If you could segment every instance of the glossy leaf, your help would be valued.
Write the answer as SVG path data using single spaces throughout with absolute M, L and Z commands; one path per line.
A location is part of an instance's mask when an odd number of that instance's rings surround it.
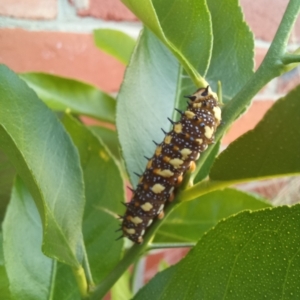
M 191 77 L 197 77 L 197 70 L 200 74 L 204 75 L 209 64 L 211 54 L 212 38 L 210 17 L 205 0 L 197 1 L 199 0 L 177 1 L 169 0 L 165 1 L 153 0 L 121 0 L 135 15 L 139 17 L 142 22 L 171 50 Z
M 39 215 L 34 202 L 23 182 L 17 177 L 14 187 L 3 226 L 3 246 L 4 250 L 5 264 L 10 284 L 10 288 L 13 299 L 28 299 L 37 300 L 48 299 L 50 292 L 50 284 L 52 275 L 53 261 L 44 255 L 41 250 L 43 234 L 42 230 L 42 226 Z
M 8 274 L 12 299 L 29 299 L 33 300 L 54 299 L 80 299 L 79 293 L 74 276 L 70 267 L 57 262 L 45 256 L 41 250 L 43 231 L 39 214 L 32 198 L 28 190 L 20 178 L 16 178 L 12 196 L 4 222 L 3 229 L 5 264 Z M 1 294 L 0 299 L 10 299 L 8 298 L 1 298 Z
M 75 267 L 79 267 L 82 259 L 82 235 L 81 231 L 84 202 L 84 194 L 83 179 L 78 154 L 69 137 L 61 124 L 50 109 L 38 99 L 35 93 L 9 69 L 2 65 L 0 69 L 0 147 L 6 154 L 28 187 L 36 203 L 43 223 L 43 250 L 45 254 Z
M 150 31 L 145 29 L 139 40 L 131 61 L 127 69 L 126 75 L 118 97 L 117 108 L 117 126 L 124 159 L 129 172 L 131 181 L 134 187 L 137 183 L 137 178 L 132 172 L 142 173 L 146 165 L 146 161 L 143 155 L 151 157 L 154 153 L 155 145 L 152 140 L 159 142 L 163 140 L 164 135 L 160 128 L 169 129 L 170 124 L 166 117 L 172 116 L 176 94 L 176 84 L 178 73 L 178 64 L 172 55 L 168 50 Z
M 212 168 L 210 175 L 211 180 L 238 181 L 247 181 L 252 179 L 265 178 L 277 176 L 285 176 L 300 173 L 300 103 L 299 99 L 300 93 L 300 86 L 276 102 L 254 129 L 248 132 L 229 145 L 227 149 L 220 154 Z
M 300 264 L 300 225 L 299 221 L 300 215 L 300 204 L 293 207 L 281 207 L 253 212 L 244 212 L 222 221 L 213 229 L 208 232 L 188 254 L 185 258 L 176 265 L 160 273 L 136 295 L 135 300 L 142 299 L 153 299 L 154 295 L 156 300 L 165 299 L 259 299 L 297 299 L 299 294 Z
M 123 32 L 118 30 L 105 28 L 100 28 L 102 29 L 97 29 L 93 32 L 95 44 L 99 48 L 103 51 L 111 55 L 116 58 L 121 62 L 126 65 L 128 64 L 130 57 L 136 43 L 136 41 L 131 37 Z
M 247 24 L 245 23 L 243 14 L 238 0 L 222 0 L 218 1 L 212 0 L 208 0 L 207 4 L 211 15 L 213 28 L 213 48 L 210 66 L 206 76 L 206 78 L 216 92 L 218 81 L 221 81 L 223 93 L 223 102 L 226 102 L 232 98 L 241 88 L 247 81 L 253 73 L 254 65 L 254 38 L 252 33 Z
M 124 202 L 124 184 L 118 167 L 114 159 L 106 148 L 97 137 L 92 134 L 86 127 L 82 125 L 70 116 L 66 115 L 63 120 L 64 125 L 71 136 L 80 154 L 81 164 L 84 174 L 86 202 L 83 225 L 84 238 L 93 278 L 96 283 L 103 279 L 119 260 L 120 258 L 123 244 L 122 240 L 115 241 L 117 237 L 122 234 L 114 232 L 119 228 L 120 221 L 116 217 L 125 209 L 121 203 Z
M 20 76 L 37 94 L 39 98 L 45 102 L 47 106 L 56 111 L 67 111 L 76 114 L 89 116 L 104 121 L 114 123 L 115 121 L 115 99 L 91 85 L 72 79 L 65 78 L 48 74 L 38 73 L 25 73 L 20 75 Z
M 172 213 L 166 219 L 158 230 L 153 243 L 177 243 L 196 242 L 207 231 L 217 224 L 218 221 L 244 210 L 255 210 L 270 207 L 270 204 L 255 196 L 233 189 L 226 189 L 221 191 L 217 191 L 204 195 L 193 201 L 182 203 L 176 207 Z

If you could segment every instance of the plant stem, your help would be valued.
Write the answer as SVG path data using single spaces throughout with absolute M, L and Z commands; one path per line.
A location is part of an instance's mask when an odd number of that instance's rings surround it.
M 110 273 L 100 284 L 95 291 L 91 296 L 91 300 L 99 300 L 103 298 L 119 278 L 128 268 L 133 262 L 137 260 L 139 256 L 146 252 L 148 249 L 148 245 L 153 238 L 154 234 L 161 224 L 162 224 L 163 220 L 156 219 L 151 226 L 146 232 L 144 236 L 144 240 L 142 244 L 134 244 L 128 251 L 123 258 Z M 176 199 L 173 202 L 166 206 L 165 213 L 165 218 L 167 217 L 178 203 Z
M 284 60 L 286 48 L 290 33 L 292 29 L 300 10 L 300 0 L 290 0 L 274 39 L 262 63 L 256 72 L 251 77 L 247 83 L 233 99 L 225 105 L 222 111 L 222 120 L 223 124 L 219 126 L 215 136 L 215 141 L 218 141 L 229 128 L 233 122 L 237 119 L 244 110 L 250 103 L 252 99 L 269 81 L 287 71 L 287 67 L 282 60 Z M 196 171 L 191 176 L 192 182 L 215 145 L 211 145 L 201 156 L 197 164 Z M 290 58 L 288 63 L 294 63 Z M 295 54 L 295 62 L 297 56 Z
M 84 269 L 80 266 L 79 268 L 72 268 L 74 276 L 75 276 L 76 281 L 79 288 L 80 294 L 82 298 L 86 298 L 89 296 L 88 292 L 88 288 L 87 281 L 85 275 Z
M 189 243 L 160 243 L 150 244 L 148 248 L 149 250 L 162 249 L 180 248 L 190 248 L 195 246 L 196 244 L 195 242 L 191 242 Z

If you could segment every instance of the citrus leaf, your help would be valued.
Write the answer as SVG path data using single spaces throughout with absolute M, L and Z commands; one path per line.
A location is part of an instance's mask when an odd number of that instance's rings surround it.
M 207 231 L 217 224 L 218 221 L 244 210 L 255 210 L 270 207 L 270 204 L 255 196 L 233 189 L 223 189 L 225 190 L 212 192 L 192 201 L 182 203 L 175 208 L 173 212 L 169 215 L 158 230 L 155 236 L 154 243 L 177 243 L 196 242 Z
M 45 256 L 41 250 L 43 231 L 40 216 L 33 200 L 28 190 L 20 178 L 17 176 L 14 186 L 10 203 L 7 212 L 3 226 L 3 244 L 5 259 L 5 264 L 9 280 L 11 294 L 13 299 L 26 299 L 37 300 L 50 299 L 50 294 L 55 299 L 80 299 L 79 292 L 73 275 L 70 267 L 59 263 Z M 64 283 L 63 290 L 61 284 Z M 63 273 L 61 269 L 65 270 Z
M 121 0 L 135 15 L 139 17 L 144 24 L 170 49 L 184 67 L 188 74 L 193 78 L 199 77 L 199 73 L 204 75 L 209 64 L 211 54 L 212 42 L 212 33 L 210 17 L 205 0 L 197 0 L 177 1 L 169 0 L 165 1 L 153 0 Z
M 218 1 L 212 0 L 208 0 L 207 4 L 211 15 L 213 28 L 213 48 L 211 62 L 206 77 L 214 90 L 217 90 L 217 84 L 220 80 L 222 84 L 223 102 L 226 102 L 232 98 L 241 88 L 247 81 L 253 73 L 254 65 L 254 38 L 252 33 L 247 24 L 245 23 L 243 14 L 238 0 L 222 0 Z
M 93 34 L 95 43 L 98 48 L 116 58 L 121 62 L 126 65 L 128 64 L 131 54 L 133 51 L 136 41 L 132 38 L 123 32 L 118 30 L 105 28 L 101 28 L 103 29 L 98 29 L 94 30 Z
M 155 295 L 155 299 L 244 299 L 297 299 L 299 294 L 300 264 L 300 225 L 299 221 L 300 215 L 300 204 L 293 207 L 280 207 L 253 212 L 246 211 L 228 219 L 219 222 L 217 226 L 206 234 L 188 254 L 185 258 L 176 265 L 160 273 L 136 295 L 135 300 L 141 299 L 145 300 L 150 299 Z
M 83 223 L 83 228 L 84 238 L 91 270 L 93 275 L 94 281 L 98 282 L 105 277 L 108 273 L 117 263 L 120 259 L 123 244 L 122 240 L 115 242 L 116 238 L 121 234 L 115 232 L 119 227 L 118 215 L 124 210 L 121 204 L 125 200 L 124 191 L 124 184 L 118 166 L 107 149 L 95 135 L 84 126 L 70 116 L 66 115 L 63 120 L 65 127 L 69 133 L 80 154 L 81 164 L 84 174 L 86 201 Z
M 45 102 L 47 106 L 56 111 L 67 111 L 76 114 L 89 116 L 99 120 L 114 123 L 115 121 L 115 101 L 112 97 L 89 84 L 75 80 L 47 74 L 39 73 L 25 73 L 20 75 L 20 76 L 37 94 L 39 98 Z
M 165 46 L 148 30 L 145 28 L 141 35 L 128 68 L 118 97 L 117 106 L 117 115 L 116 120 L 120 142 L 122 149 L 123 155 L 133 186 L 137 184 L 138 179 L 132 172 L 141 173 L 146 165 L 146 161 L 143 155 L 151 157 L 154 153 L 155 145 L 151 140 L 161 141 L 164 135 L 160 128 L 169 128 L 170 124 L 166 117 L 172 116 L 176 94 L 176 86 L 178 71 L 179 71 L 177 62 Z
M 246 181 L 254 179 L 265 178 L 276 176 L 285 176 L 300 173 L 300 103 L 299 99 L 300 93 L 300 85 L 297 88 L 290 92 L 287 96 L 280 99 L 272 106 L 263 118 L 254 129 L 248 132 L 230 144 L 228 148 L 219 155 L 214 164 L 210 173 L 211 180 L 236 181 Z
M 69 137 L 59 121 L 46 105 L 39 100 L 34 92 L 8 68 L 1 64 L 0 69 L 0 147 L 9 158 L 19 174 L 29 188 L 37 206 L 43 223 L 43 250 L 45 254 L 78 268 L 82 260 L 82 219 L 84 204 L 84 192 L 83 179 L 78 154 Z
M 53 265 L 53 261 L 42 253 L 41 248 L 43 235 L 42 230 L 42 226 L 39 215 L 34 202 L 26 187 L 21 180 L 17 177 L 12 193 L 12 195 L 3 226 L 3 245 L 6 268 L 10 284 L 10 289 L 13 299 L 48 299 L 50 291 L 50 284 Z

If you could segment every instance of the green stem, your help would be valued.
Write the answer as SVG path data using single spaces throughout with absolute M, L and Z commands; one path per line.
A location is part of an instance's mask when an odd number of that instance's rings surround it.
M 224 106 L 222 113 L 222 120 L 223 124 L 219 126 L 215 136 L 216 141 L 220 140 L 221 138 L 231 125 L 239 116 L 250 103 L 252 99 L 269 81 L 287 71 L 286 66 L 282 61 L 282 60 L 285 55 L 286 48 L 290 33 L 296 20 L 300 10 L 300 0 L 290 0 L 274 39 L 262 63 L 255 74 L 254 73 L 247 83 L 233 99 Z M 215 145 L 211 145 L 201 156 L 197 164 L 196 171 L 191 176 L 192 182 Z
M 83 266 L 84 271 L 86 278 L 86 279 L 88 286 L 88 291 L 92 291 L 95 285 L 93 280 L 91 271 L 89 263 L 88 258 L 86 251 L 86 249 L 84 246 Z
M 73 272 L 74 275 L 80 292 L 80 294 L 83 299 L 88 298 L 89 295 L 88 290 L 87 280 L 86 279 L 84 270 L 81 266 L 78 268 L 72 268 Z
M 162 223 L 164 221 L 157 219 L 146 232 L 144 236 L 144 240 L 142 244 L 134 244 L 128 251 L 123 258 L 110 273 L 100 284 L 96 289 L 92 296 L 91 295 L 91 300 L 98 300 L 103 298 L 115 283 L 120 277 L 128 268 L 135 261 L 148 250 L 148 246 L 153 238 L 154 234 Z M 173 202 L 166 206 L 165 213 L 165 218 L 169 215 L 174 208 L 178 201 L 175 199 Z
M 282 63 L 286 65 L 291 64 L 298 62 L 300 62 L 300 55 L 290 54 L 285 54 L 282 58 Z

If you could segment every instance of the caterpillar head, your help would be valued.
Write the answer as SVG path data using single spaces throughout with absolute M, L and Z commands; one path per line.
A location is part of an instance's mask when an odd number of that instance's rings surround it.
M 209 100 L 207 99 L 212 99 L 212 98 L 218 101 L 218 98 L 216 93 L 212 92 L 212 91 L 209 85 L 205 88 L 200 88 L 193 94 L 189 96 L 184 96 L 189 99 L 190 99 L 189 103 L 198 103 L 202 101 Z

